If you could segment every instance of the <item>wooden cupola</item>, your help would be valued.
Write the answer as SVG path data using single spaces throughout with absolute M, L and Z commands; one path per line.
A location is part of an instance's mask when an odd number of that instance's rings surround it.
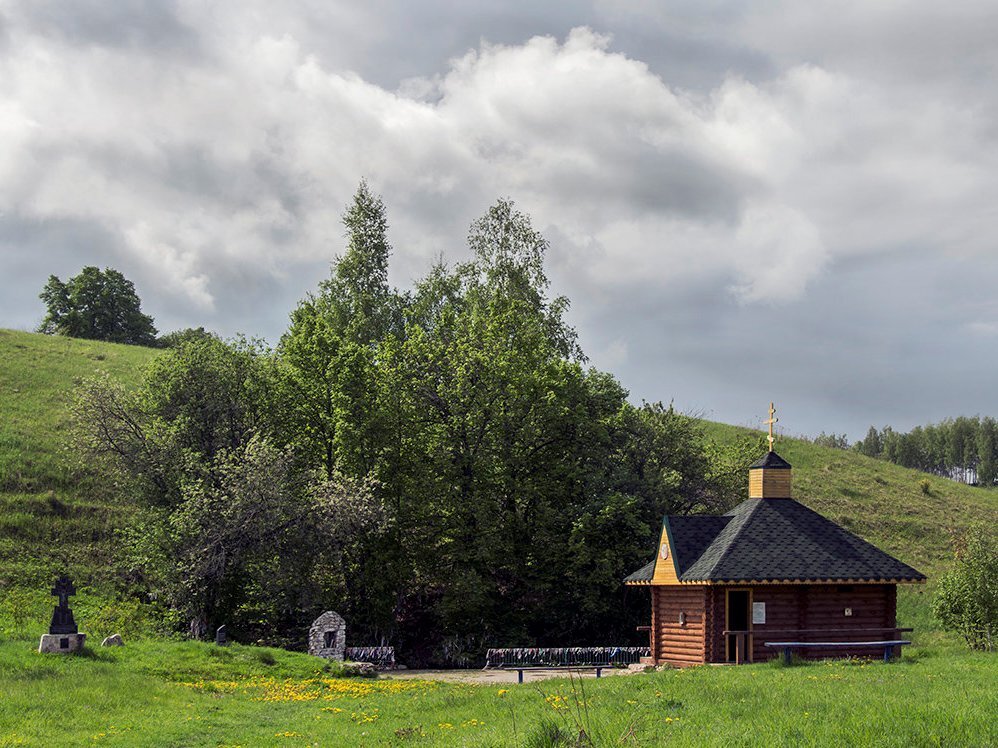
M 749 467 L 749 490 L 748 495 L 750 499 L 787 499 L 792 498 L 791 489 L 791 482 L 792 470 L 791 465 L 787 462 L 774 451 L 770 451 L 765 456 L 758 460 Z
M 777 422 L 775 405 L 771 402 L 769 410 L 769 419 L 763 423 L 768 424 L 769 430 L 768 436 L 769 452 L 764 456 L 749 466 L 749 499 L 791 499 L 791 465 L 778 455 L 774 450 L 775 439 L 773 429 Z

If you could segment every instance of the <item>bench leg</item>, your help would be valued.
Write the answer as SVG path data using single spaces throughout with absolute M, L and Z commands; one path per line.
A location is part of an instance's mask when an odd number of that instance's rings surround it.
M 791 665 L 791 649 L 792 648 L 788 647 L 783 648 L 784 658 L 784 662 L 787 666 Z
M 601 667 L 597 667 L 595 670 L 596 675 L 595 676 L 598 680 L 601 676 L 602 667 L 601 669 Z
M 523 683 L 523 671 L 522 669 L 518 669 L 518 683 L 521 684 Z

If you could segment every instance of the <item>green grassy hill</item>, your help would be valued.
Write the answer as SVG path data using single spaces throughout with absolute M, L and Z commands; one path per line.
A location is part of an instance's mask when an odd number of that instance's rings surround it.
M 139 383 L 144 366 L 158 353 L 153 349 L 5 330 L 0 330 L 0 587 L 48 584 L 56 570 L 66 565 L 84 577 L 97 576 L 108 560 L 110 539 L 113 528 L 122 524 L 129 510 L 110 501 L 81 496 L 73 468 L 73 444 L 68 430 L 74 389 L 80 380 L 104 372 L 129 386 Z
M 158 350 L 0 329 L 0 587 L 19 585 L 44 586 L 58 568 L 71 568 L 83 583 L 99 582 L 109 559 L 113 529 L 126 523 L 131 508 L 102 497 L 98 486 L 80 493 L 73 470 L 73 447 L 68 429 L 74 386 L 84 378 L 103 372 L 131 387 L 140 383 L 144 367 L 158 354 Z M 975 521 L 998 522 L 998 492 L 966 486 L 847 451 L 828 448 L 789 438 L 780 440 L 778 451 L 794 465 L 794 492 L 797 499 L 933 577 L 944 568 L 950 560 L 952 537 Z M 705 424 L 709 436 L 722 443 L 750 433 L 742 428 L 709 422 Z M 925 493 L 920 484 L 927 479 L 931 488 Z

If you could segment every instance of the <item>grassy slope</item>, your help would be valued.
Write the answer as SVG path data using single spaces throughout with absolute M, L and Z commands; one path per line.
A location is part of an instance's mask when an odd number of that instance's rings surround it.
M 108 538 L 112 528 L 121 524 L 124 509 L 109 502 L 78 496 L 70 464 L 71 448 L 67 434 L 69 410 L 75 384 L 84 378 L 104 372 L 130 386 L 139 383 L 143 366 L 157 353 L 152 349 L 5 330 L 0 330 L 0 588 L 17 581 L 34 585 L 47 583 L 57 568 L 68 567 L 82 580 L 94 576 L 108 559 Z
M 237 646 L 222 652 L 200 643 L 132 639 L 124 650 L 92 650 L 87 656 L 66 658 L 37 655 L 32 651 L 51 604 L 46 592 L 52 571 L 68 562 L 83 578 L 96 577 L 110 555 L 109 530 L 127 520 L 129 508 L 77 496 L 61 455 L 73 382 L 102 370 L 133 385 L 156 351 L 0 330 L 0 623 L 0 745 L 72 745 L 104 742 L 114 745 L 345 745 L 349 744 L 550 745 L 545 735 L 576 732 L 581 724 L 603 744 L 677 745 L 744 744 L 998 745 L 991 713 L 998 711 L 994 684 L 998 669 L 994 656 L 967 653 L 938 633 L 920 637 L 902 665 L 711 668 L 585 683 L 587 709 L 577 710 L 580 693 L 566 680 L 512 688 L 501 697 L 496 687 L 441 685 L 365 687 L 322 681 L 315 660 L 304 655 Z M 946 566 L 951 532 L 977 520 L 998 520 L 997 494 L 933 478 L 928 496 L 919 489 L 922 474 L 849 453 L 785 439 L 778 449 L 795 467 L 795 494 L 800 500 L 932 576 Z M 141 632 L 142 612 L 82 591 L 73 606 L 94 640 L 113 630 Z M 929 588 L 906 588 L 901 600 L 901 620 L 925 629 L 933 626 L 926 612 Z M 736 427 L 708 423 L 708 431 L 720 441 L 738 436 Z M 30 592 L 9 589 L 14 582 L 31 584 Z
M 140 381 L 143 368 L 158 352 L 150 349 L 5 330 L 0 330 L 0 589 L 16 581 L 43 586 L 56 569 L 69 568 L 81 581 L 98 580 L 109 559 L 111 529 L 126 522 L 130 509 L 96 497 L 80 497 L 68 466 L 71 449 L 66 432 L 74 383 L 103 371 L 132 387 Z M 929 476 L 930 494 L 924 494 L 919 485 L 926 475 L 847 451 L 816 446 L 799 440 L 782 439 L 778 449 L 793 465 L 796 498 L 933 577 L 946 566 L 951 555 L 951 538 L 974 521 L 998 522 L 998 491 L 986 491 Z M 750 432 L 738 427 L 707 422 L 708 435 L 722 442 Z M 929 622 L 916 598 L 926 596 L 921 588 L 904 594 L 902 610 L 914 600 L 919 627 Z
M 78 497 L 67 457 L 72 456 L 66 433 L 74 385 L 85 377 L 104 372 L 131 387 L 139 383 L 144 366 L 158 354 L 157 350 L 0 329 L 0 561 L 9 561 L 27 552 L 43 552 L 51 539 L 63 538 L 75 543 L 85 536 L 99 540 L 120 510 L 109 503 Z M 853 452 L 820 447 L 795 439 L 782 439 L 777 448 L 794 466 L 795 496 L 804 503 L 930 575 L 944 567 L 951 554 L 951 535 L 974 521 L 998 522 L 998 491 L 984 491 L 866 457 Z M 722 442 L 751 432 L 739 427 L 706 422 L 707 434 Z M 931 493 L 923 493 L 918 483 L 928 477 Z

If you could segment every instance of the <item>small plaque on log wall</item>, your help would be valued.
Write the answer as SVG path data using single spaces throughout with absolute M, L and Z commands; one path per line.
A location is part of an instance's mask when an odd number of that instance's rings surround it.
M 754 602 L 752 605 L 752 624 L 766 624 L 766 603 L 762 602 Z

